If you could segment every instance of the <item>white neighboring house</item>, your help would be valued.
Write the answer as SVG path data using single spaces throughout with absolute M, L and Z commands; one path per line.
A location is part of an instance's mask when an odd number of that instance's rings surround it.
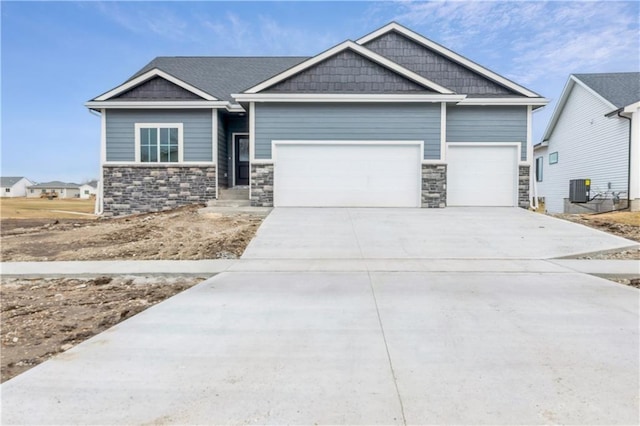
M 640 211 L 640 73 L 635 72 L 619 73 L 577 74 L 570 75 L 546 130 L 542 141 L 534 146 L 534 152 L 537 196 L 545 202 L 546 209 L 549 213 L 603 211 L 625 207 L 628 197 L 633 211 Z M 585 204 L 569 203 L 569 186 L 572 179 L 591 179 L 590 202 Z
M 20 176 L 18 177 L 0 177 L 0 197 L 25 197 L 27 194 L 27 187 L 34 184 L 30 180 L 25 177 Z
M 88 199 L 97 194 L 98 181 L 97 180 L 93 180 L 83 184 L 79 186 L 80 194 L 80 198 L 83 199 Z
M 27 187 L 27 197 L 32 198 L 38 198 L 44 193 L 56 193 L 59 198 L 80 198 L 80 185 L 75 183 L 67 183 L 59 181 L 53 181 L 32 185 Z

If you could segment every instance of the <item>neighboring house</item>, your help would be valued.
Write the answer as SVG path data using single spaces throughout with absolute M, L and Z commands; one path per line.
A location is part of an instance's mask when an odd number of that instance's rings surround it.
M 546 211 L 553 213 L 570 212 L 606 211 L 626 206 L 626 199 L 630 197 L 632 210 L 640 210 L 640 73 L 636 72 L 621 73 L 574 74 L 569 77 L 541 142 L 534 147 L 537 175 L 537 197 L 544 199 Z M 590 202 L 585 204 L 570 203 L 569 198 L 570 179 L 590 179 Z
M 20 176 L 18 177 L 0 177 L 0 197 L 25 197 L 27 194 L 27 186 L 34 184 L 28 179 L 24 177 Z
M 58 198 L 80 198 L 80 185 L 73 183 L 68 183 L 57 181 L 53 181 L 27 186 L 27 197 L 36 198 L 40 197 L 44 194 L 51 194 L 56 193 Z
M 355 41 L 346 41 L 312 57 L 157 57 L 124 83 L 86 103 L 87 107 L 102 114 L 102 179 L 105 216 L 157 210 L 216 198 L 220 189 L 247 185 L 252 206 L 386 206 L 411 207 L 480 206 L 529 206 L 532 157 L 531 112 L 549 102 L 541 96 L 394 22 Z
M 97 194 L 98 181 L 97 180 L 93 180 L 86 183 L 80 185 L 79 188 L 80 198 L 83 199 L 88 199 Z

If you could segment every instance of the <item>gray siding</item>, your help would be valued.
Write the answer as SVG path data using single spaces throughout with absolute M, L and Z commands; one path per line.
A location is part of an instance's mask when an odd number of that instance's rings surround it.
M 525 161 L 527 152 L 527 106 L 448 106 L 446 119 L 447 125 L 446 137 L 448 142 L 521 142 L 521 159 Z
M 114 98 L 114 100 L 135 101 L 160 100 L 202 100 L 202 98 L 187 90 L 171 82 L 159 77 L 155 77 Z
M 264 91 L 265 92 L 310 93 L 401 93 L 430 92 L 430 91 L 398 74 L 385 68 L 362 56 L 350 50 L 346 50 L 321 62 Z
M 255 121 L 256 131 L 255 154 L 257 159 L 271 159 L 271 140 L 425 140 L 424 159 L 440 159 L 440 104 L 304 104 L 300 104 L 257 104 Z
M 228 179 L 229 169 L 228 157 L 230 152 L 226 134 L 226 121 L 222 112 L 218 110 L 217 114 L 218 126 L 217 144 L 218 150 L 218 184 L 223 187 L 228 187 L 230 180 Z
M 504 95 L 515 94 L 512 91 L 441 55 L 395 32 L 389 32 L 365 44 L 367 48 L 386 57 L 436 83 L 460 94 L 491 95 Z
M 107 161 L 114 162 L 131 162 L 135 160 L 135 142 L 134 127 L 135 123 L 183 123 L 184 135 L 184 161 L 197 162 L 211 162 L 213 157 L 212 146 L 212 110 L 108 110 L 106 117 L 106 147 Z

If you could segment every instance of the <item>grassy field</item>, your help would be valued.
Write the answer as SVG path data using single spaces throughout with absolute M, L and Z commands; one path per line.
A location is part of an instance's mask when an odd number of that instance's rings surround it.
M 94 210 L 95 200 L 67 199 L 55 199 L 51 200 L 38 198 L 0 198 L 0 219 L 63 219 L 86 218 L 92 218 Z

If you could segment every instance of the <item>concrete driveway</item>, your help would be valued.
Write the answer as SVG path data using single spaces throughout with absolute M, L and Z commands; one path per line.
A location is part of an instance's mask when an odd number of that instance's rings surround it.
M 377 226 L 372 221 L 377 209 L 345 210 L 275 209 L 242 259 L 227 271 L 134 317 L 2 385 L 2 424 L 559 424 L 639 424 L 639 305 L 638 290 L 573 271 L 545 259 L 539 248 L 518 249 L 518 238 L 540 238 L 528 233 L 514 235 L 513 230 L 529 221 L 571 236 L 554 246 L 554 253 L 569 254 L 582 248 L 571 239 L 591 242 L 581 250 L 631 245 L 629 241 L 546 218 L 542 222 L 525 212 L 487 209 L 472 243 L 461 243 L 460 258 L 456 258 L 455 243 L 432 237 L 430 241 L 448 254 L 445 260 L 439 250 L 406 245 L 410 232 L 426 235 L 421 226 L 447 231 L 457 221 L 447 218 L 427 225 L 424 218 L 444 217 L 413 210 L 405 222 L 400 211 L 383 211 Z M 388 247 L 370 247 L 376 237 L 363 234 L 363 229 L 384 229 Z M 351 233 L 333 246 L 345 259 L 329 258 L 327 235 L 339 236 Z M 351 218 L 350 226 L 340 221 L 324 221 L 324 232 L 310 224 L 332 215 Z M 510 242 L 520 257 L 498 247 L 491 234 Z M 459 218 L 476 216 L 478 209 L 448 209 Z M 501 216 L 503 220 L 494 219 L 494 231 L 488 230 L 488 216 Z M 295 234 L 305 229 L 312 232 L 308 238 Z M 393 223 L 401 237 L 392 235 Z M 510 216 L 519 224 L 505 223 Z M 479 257 L 467 259 L 476 249 Z
M 422 259 L 545 259 L 619 248 L 638 244 L 594 229 L 517 208 L 392 209 L 283 208 L 272 211 L 243 255 L 245 259 Z

